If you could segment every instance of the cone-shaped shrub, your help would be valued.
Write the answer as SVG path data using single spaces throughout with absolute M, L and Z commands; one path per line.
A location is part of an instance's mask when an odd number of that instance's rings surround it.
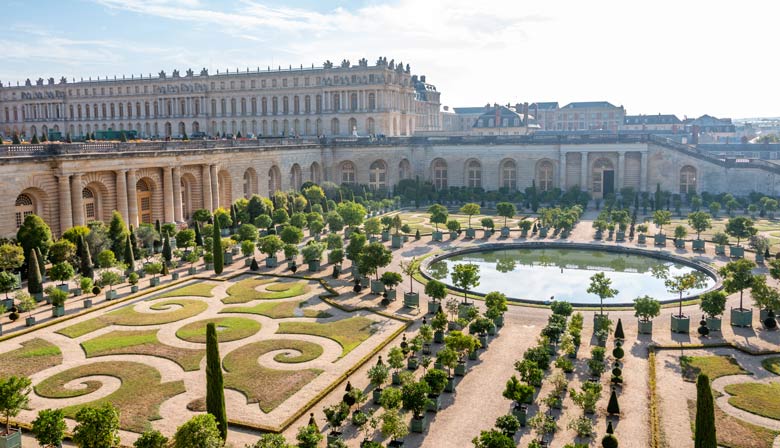
M 37 254 L 35 250 L 31 250 L 28 271 L 28 292 L 31 294 L 41 294 L 43 291 L 42 279 L 41 272 L 39 266 L 38 258 Z
M 224 262 L 224 256 L 222 246 L 220 225 L 218 219 L 214 219 L 212 241 L 213 248 L 214 270 L 217 275 L 221 274 L 223 272 Z
M 208 413 L 214 416 L 222 439 L 225 440 L 227 435 L 227 419 L 226 415 L 224 394 L 223 381 L 216 328 L 215 323 L 207 323 L 206 340 L 206 380 L 207 384 L 206 399 L 206 408 Z
M 608 403 L 607 410 L 610 415 L 620 415 L 620 408 L 617 396 L 615 390 L 612 390 L 612 392 Z
M 616 327 L 614 335 L 614 338 L 622 340 L 625 339 L 624 331 L 623 328 L 622 321 L 619 317 Z
M 129 235 L 126 239 L 124 250 L 124 262 L 127 266 L 127 271 L 131 272 L 135 271 L 135 259 L 131 239 Z
M 695 448 L 717 448 L 717 442 L 714 412 L 713 397 L 708 376 L 704 374 L 699 374 L 697 381 L 697 399 L 695 429 Z

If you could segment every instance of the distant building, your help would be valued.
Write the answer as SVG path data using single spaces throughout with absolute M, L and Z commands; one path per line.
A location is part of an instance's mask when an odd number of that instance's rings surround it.
M 646 131 L 664 133 L 677 133 L 683 131 L 683 123 L 676 115 L 670 114 L 659 114 L 655 115 L 626 115 L 624 121 L 622 129 L 630 131 Z
M 536 122 L 535 118 L 529 114 L 528 103 L 524 105 L 517 105 L 513 108 L 506 106 L 495 105 L 491 107 L 486 107 L 483 112 L 477 119 L 472 128 L 470 135 L 476 135 L 488 136 L 497 135 L 525 135 L 539 129 L 539 125 Z
M 735 143 L 739 142 L 739 137 L 737 136 L 736 127 L 730 118 L 719 119 L 706 114 L 696 119 L 687 119 L 683 121 L 686 131 L 691 133 L 692 143 Z
M 558 110 L 556 122 L 556 130 L 574 131 L 587 130 L 601 130 L 618 131 L 623 125 L 625 114 L 625 109 L 621 106 L 615 106 L 608 102 L 604 101 L 595 101 L 593 102 L 573 102 L 566 105 Z
M 556 130 L 557 114 L 560 104 L 557 102 L 538 102 L 531 104 L 530 109 L 540 127 L 541 130 Z

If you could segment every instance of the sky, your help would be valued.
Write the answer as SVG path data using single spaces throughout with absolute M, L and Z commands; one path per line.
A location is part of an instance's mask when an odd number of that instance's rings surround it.
M 479 1 L 469 0 L 349 0 L 337 1 L 297 0 L 3 0 L 0 46 L 0 80 L 4 83 L 51 77 L 84 78 L 192 70 L 206 67 L 211 71 L 241 68 L 320 65 L 326 60 L 356 62 L 365 56 L 372 65 L 380 55 L 410 64 L 413 74 L 423 75 L 442 92 L 442 104 L 454 107 L 541 101 L 608 101 L 625 107 L 628 114 L 676 113 L 680 118 L 706 114 L 733 118 L 780 116 L 780 90 L 777 86 L 780 61 L 777 54 L 779 2 L 758 0 L 658 0 L 651 2 L 616 0 Z

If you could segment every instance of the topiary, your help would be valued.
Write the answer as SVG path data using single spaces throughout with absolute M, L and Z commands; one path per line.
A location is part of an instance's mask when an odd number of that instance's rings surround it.
M 617 396 L 615 390 L 612 391 L 608 404 L 607 408 L 607 412 L 611 415 L 620 415 L 620 408 Z
M 625 339 L 625 336 L 622 324 L 622 321 L 619 317 L 616 327 L 614 335 L 614 338 L 617 339 L 621 340 Z
M 253 258 L 250 265 L 250 270 L 253 271 L 258 271 L 259 269 L 259 267 L 256 259 L 254 258 Z
M 618 346 L 614 348 L 612 352 L 613 357 L 617 359 L 622 359 L 624 356 L 624 349 L 621 349 L 623 348 Z
M 618 448 L 619 446 L 617 438 L 614 435 L 610 434 L 606 434 L 602 440 L 602 447 L 605 448 Z

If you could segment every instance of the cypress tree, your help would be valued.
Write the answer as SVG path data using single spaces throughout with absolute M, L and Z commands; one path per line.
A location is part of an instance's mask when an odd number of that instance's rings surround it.
M 214 270 L 217 275 L 221 274 L 223 270 L 224 256 L 222 248 L 221 235 L 219 220 L 215 218 L 213 226 L 213 237 L 212 248 L 214 263 Z
M 80 260 L 80 271 L 82 276 L 85 277 L 94 278 L 94 267 L 90 252 L 89 245 L 85 241 L 83 235 L 80 235 L 78 242 L 78 253 Z
M 235 204 L 233 204 L 232 206 L 231 204 L 230 210 L 231 220 L 234 226 L 238 226 L 237 215 Z
M 17 144 L 21 144 L 20 138 L 19 137 L 17 133 L 14 133 L 12 137 L 12 144 L 19 145 Z
M 155 229 L 158 234 L 161 234 L 161 224 L 159 219 L 158 218 L 155 222 Z
M 166 264 L 170 264 L 172 260 L 172 251 L 170 242 L 170 238 L 167 233 L 166 234 L 163 240 L 162 256 L 166 263 Z
M 127 266 L 128 272 L 135 272 L 135 259 L 133 250 L 130 236 L 128 235 L 125 242 L 124 253 L 124 262 Z
M 617 396 L 615 390 L 613 389 L 609 400 L 607 408 L 608 414 L 613 415 L 620 415 L 620 409 Z
M 38 261 L 36 250 L 31 250 L 30 255 L 28 271 L 28 292 L 32 295 L 43 293 L 42 276 Z
M 225 440 L 227 436 L 227 419 L 226 415 L 224 394 L 223 381 L 216 328 L 215 323 L 211 322 L 207 324 L 206 339 L 206 380 L 207 384 L 206 399 L 206 409 L 209 414 L 213 415 L 217 423 L 221 438 Z
M 32 138 L 30 143 L 33 144 L 39 144 L 40 142 L 38 138 L 37 134 L 38 133 L 34 134 Z
M 141 260 L 141 252 L 138 245 L 137 240 L 134 229 L 132 225 L 130 225 L 129 230 L 129 236 L 132 249 L 134 258 L 134 260 Z
M 42 133 L 41 140 L 40 138 L 41 143 L 49 142 L 48 141 L 48 139 L 46 133 L 44 133 L 46 132 Z
M 200 247 L 204 246 L 203 237 L 201 231 L 200 226 L 198 221 L 195 221 L 195 244 Z
M 118 211 L 114 210 L 109 226 L 109 238 L 111 241 L 111 251 L 114 252 L 115 256 L 120 259 L 123 253 L 128 231 L 127 227 L 121 215 Z
M 35 247 L 35 248 L 37 259 L 40 274 L 41 278 L 45 277 L 46 270 L 46 266 L 45 268 L 46 263 L 45 259 L 42 254 L 40 247 Z
M 250 270 L 253 271 L 257 271 L 259 270 L 259 266 L 257 262 L 256 258 L 253 258 L 250 265 Z
M 618 323 L 617 323 L 614 335 L 615 339 L 619 339 L 621 340 L 625 339 L 625 336 L 622 324 L 622 321 L 619 317 Z
M 713 397 L 708 376 L 704 374 L 699 374 L 697 380 L 697 399 L 695 429 L 695 448 L 717 448 L 717 442 L 714 410 Z

